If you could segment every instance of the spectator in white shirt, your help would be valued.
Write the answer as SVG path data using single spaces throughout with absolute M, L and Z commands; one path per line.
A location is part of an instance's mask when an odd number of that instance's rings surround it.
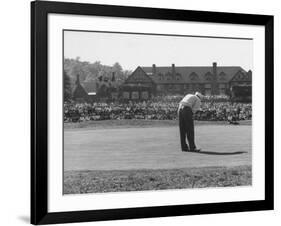
M 178 109 L 179 121 L 180 134 L 181 146 L 182 151 L 187 152 L 187 151 L 198 152 L 201 150 L 197 149 L 195 144 L 194 137 L 194 125 L 193 116 L 196 112 L 196 111 L 200 110 L 201 102 L 201 98 L 202 100 L 204 96 L 201 93 L 197 92 L 194 94 L 196 95 L 190 94 L 187 95 L 180 101 Z M 189 147 L 186 142 L 186 138 L 187 138 L 189 145 Z

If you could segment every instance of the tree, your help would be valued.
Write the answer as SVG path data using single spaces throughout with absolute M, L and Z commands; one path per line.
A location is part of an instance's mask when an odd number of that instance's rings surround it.
M 113 68 L 112 68 L 114 72 L 121 73 L 122 72 L 122 68 L 120 64 L 117 62 L 113 65 Z
M 80 76 L 80 82 L 82 83 L 84 82 L 101 83 L 107 80 L 113 82 L 118 85 L 122 84 L 131 73 L 130 71 L 123 70 L 121 65 L 117 62 L 113 65 L 111 66 L 107 65 L 103 65 L 100 61 L 96 61 L 93 63 L 87 61 L 83 61 L 78 57 L 77 57 L 73 59 L 64 58 L 64 68 L 65 72 L 68 76 L 70 79 L 71 87 L 73 87 L 75 83 L 76 79 L 76 75 L 79 74 Z
M 63 73 L 64 89 L 64 101 L 68 101 L 71 100 L 72 96 L 72 88 L 70 78 L 65 71 L 65 69 Z

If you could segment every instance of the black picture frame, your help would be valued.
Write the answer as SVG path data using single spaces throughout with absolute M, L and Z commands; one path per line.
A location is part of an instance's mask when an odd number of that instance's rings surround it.
M 215 12 L 193 11 L 185 10 L 165 9 L 103 5 L 72 3 L 52 2 L 36 1 L 31 3 L 31 224 L 45 224 L 79 222 L 124 219 L 159 217 L 175 216 L 199 214 L 207 214 L 233 212 L 267 210 L 272 210 L 274 207 L 274 195 L 273 134 L 273 57 L 273 16 Z M 155 19 L 185 21 L 193 21 L 232 24 L 263 25 L 265 28 L 265 148 L 265 200 L 234 202 L 197 204 L 133 208 L 65 212 L 48 213 L 48 206 L 48 129 L 48 58 L 47 54 L 48 42 L 48 13 L 80 15 L 110 16 L 114 17 Z

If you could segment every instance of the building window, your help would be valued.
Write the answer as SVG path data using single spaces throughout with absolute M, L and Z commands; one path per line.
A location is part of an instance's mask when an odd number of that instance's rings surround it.
M 207 88 L 211 88 L 211 84 L 209 83 L 208 83 L 204 85 L 205 89 Z
M 177 73 L 176 74 L 176 80 L 178 80 L 178 82 L 181 78 L 181 74 Z
M 176 91 L 180 91 L 181 90 L 181 86 L 179 85 L 174 85 L 174 90 Z
M 239 80 L 240 81 L 245 79 L 245 74 L 240 71 L 238 72 L 237 72 L 236 76 L 236 80 Z
M 219 80 L 225 80 L 226 78 L 226 74 L 223 72 L 222 71 L 219 75 Z
M 169 72 L 165 74 L 166 78 L 166 80 L 170 81 L 172 76 L 173 75 Z
M 190 77 L 190 80 L 195 81 L 199 79 L 198 75 L 194 72 L 192 72 L 189 77 Z
M 149 98 L 149 94 L 148 91 L 144 91 L 142 92 L 141 93 L 141 99 L 148 99 Z
M 198 87 L 199 89 L 199 84 L 196 84 L 194 83 L 190 85 L 190 91 L 193 92 L 199 91 Z
M 123 98 L 125 99 L 129 99 L 130 97 L 130 93 L 125 91 L 124 93 L 123 91 Z
M 204 85 L 204 91 L 206 96 L 211 96 L 211 84 L 209 83 L 205 84 Z
M 111 98 L 116 100 L 118 97 L 118 93 L 116 92 L 112 92 L 111 94 Z
M 139 99 L 139 92 L 137 91 L 133 91 L 132 94 L 132 99 Z
M 164 74 L 160 73 L 157 75 L 159 76 L 159 80 L 163 80 L 163 75 Z
M 207 81 L 211 81 L 212 79 L 212 74 L 209 72 L 208 71 L 205 75 L 205 80 Z
M 156 87 L 157 91 L 163 91 L 164 90 L 164 86 L 162 85 L 157 85 Z
M 225 95 L 226 91 L 226 84 L 222 83 L 220 84 L 219 85 L 219 94 L 221 95 Z

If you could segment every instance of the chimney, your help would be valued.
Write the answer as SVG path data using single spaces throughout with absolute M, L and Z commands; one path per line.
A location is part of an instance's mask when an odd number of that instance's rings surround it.
M 112 76 L 111 81 L 114 82 L 115 82 L 115 72 L 112 72 Z
M 172 76 L 175 76 L 176 72 L 175 71 L 175 64 L 172 64 Z
M 252 76 L 252 71 L 250 69 L 248 72 L 248 75 Z
M 80 83 L 80 75 L 78 73 L 76 76 L 76 85 L 79 85 Z
M 249 81 L 252 81 L 252 71 L 250 69 L 247 73 L 248 77 L 247 75 Z
M 213 72 L 214 80 L 217 80 L 217 63 L 215 62 L 213 62 Z
M 156 65 L 154 63 L 152 66 L 152 74 L 155 75 L 156 75 Z
M 213 75 L 212 90 L 212 95 L 218 95 L 219 93 L 219 87 L 217 81 L 217 63 L 215 62 L 213 62 Z

